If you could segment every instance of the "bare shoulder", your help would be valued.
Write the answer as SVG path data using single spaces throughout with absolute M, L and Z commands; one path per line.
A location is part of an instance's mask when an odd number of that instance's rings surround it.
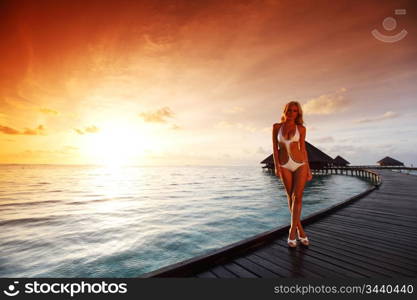
M 306 127 L 302 125 L 298 125 L 299 130 L 302 132 L 306 132 Z
M 274 123 L 273 125 L 273 129 L 279 129 L 282 124 L 283 123 Z
M 306 127 L 302 125 L 297 125 L 299 129 L 300 135 L 305 136 L 306 134 Z

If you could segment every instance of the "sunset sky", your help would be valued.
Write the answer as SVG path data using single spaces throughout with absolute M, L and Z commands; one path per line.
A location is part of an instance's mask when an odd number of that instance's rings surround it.
M 0 1 L 0 163 L 35 163 L 68 164 L 125 163 L 143 165 L 256 165 L 272 152 L 271 125 L 279 121 L 284 104 L 291 100 L 298 100 L 304 108 L 308 141 L 331 156 L 341 155 L 353 164 L 372 164 L 386 156 L 394 157 L 408 165 L 417 163 L 417 1 L 411 1 L 156 1 Z M 379 41 L 370 32 L 375 29 L 389 37 L 406 30 L 408 35 L 394 43 Z M 405 14 L 395 15 L 395 9 L 405 9 Z

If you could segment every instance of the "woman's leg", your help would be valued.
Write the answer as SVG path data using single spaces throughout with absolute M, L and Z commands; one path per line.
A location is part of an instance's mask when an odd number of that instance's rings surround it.
M 294 173 L 293 184 L 293 193 L 292 198 L 293 196 L 292 213 L 292 224 L 297 227 L 299 231 L 300 237 L 305 237 L 305 233 L 300 221 L 302 208 L 302 200 L 304 189 L 306 182 L 308 174 L 307 166 L 303 165 L 298 168 Z
M 289 209 L 291 214 L 292 214 L 292 206 L 293 200 L 292 202 L 293 186 L 293 173 L 287 169 L 285 168 L 281 168 L 281 172 L 282 176 L 281 179 L 285 188 L 285 189 L 287 196 Z M 296 233 L 296 226 L 291 225 L 289 238 L 291 239 L 295 239 Z M 292 221 L 292 216 L 291 219 Z
M 283 177 L 282 179 L 287 197 L 288 203 L 288 207 L 291 214 L 292 201 L 293 187 L 293 173 L 287 169 L 284 168 L 282 173 Z

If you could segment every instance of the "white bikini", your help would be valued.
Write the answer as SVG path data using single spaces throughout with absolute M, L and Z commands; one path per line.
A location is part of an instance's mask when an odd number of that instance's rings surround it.
M 296 131 L 293 137 L 289 140 L 285 139 L 282 133 L 282 127 L 284 126 L 281 126 L 278 134 L 278 141 L 284 143 L 286 147 L 288 155 L 288 162 L 283 165 L 280 166 L 293 172 L 299 168 L 301 166 L 305 164 L 305 162 L 299 163 L 295 162 L 291 157 L 290 147 L 290 143 L 294 142 L 299 142 L 300 134 L 299 136 L 298 127 L 296 124 Z M 300 150 L 300 144 L 298 143 L 298 146 Z

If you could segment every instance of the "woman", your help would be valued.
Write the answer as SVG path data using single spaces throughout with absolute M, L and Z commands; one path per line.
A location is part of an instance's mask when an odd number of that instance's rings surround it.
M 293 248 L 297 246 L 296 233 L 302 245 L 309 246 L 309 241 L 300 222 L 302 203 L 302 198 L 304 189 L 306 182 L 312 180 L 312 174 L 309 166 L 308 157 L 305 144 L 306 129 L 303 125 L 303 116 L 301 106 L 297 101 L 290 101 L 285 107 L 281 119 L 281 123 L 274 124 L 272 137 L 273 141 L 273 155 L 275 167 L 275 174 L 280 177 L 285 187 L 288 200 L 288 203 L 291 214 L 291 225 L 287 242 L 289 247 Z

